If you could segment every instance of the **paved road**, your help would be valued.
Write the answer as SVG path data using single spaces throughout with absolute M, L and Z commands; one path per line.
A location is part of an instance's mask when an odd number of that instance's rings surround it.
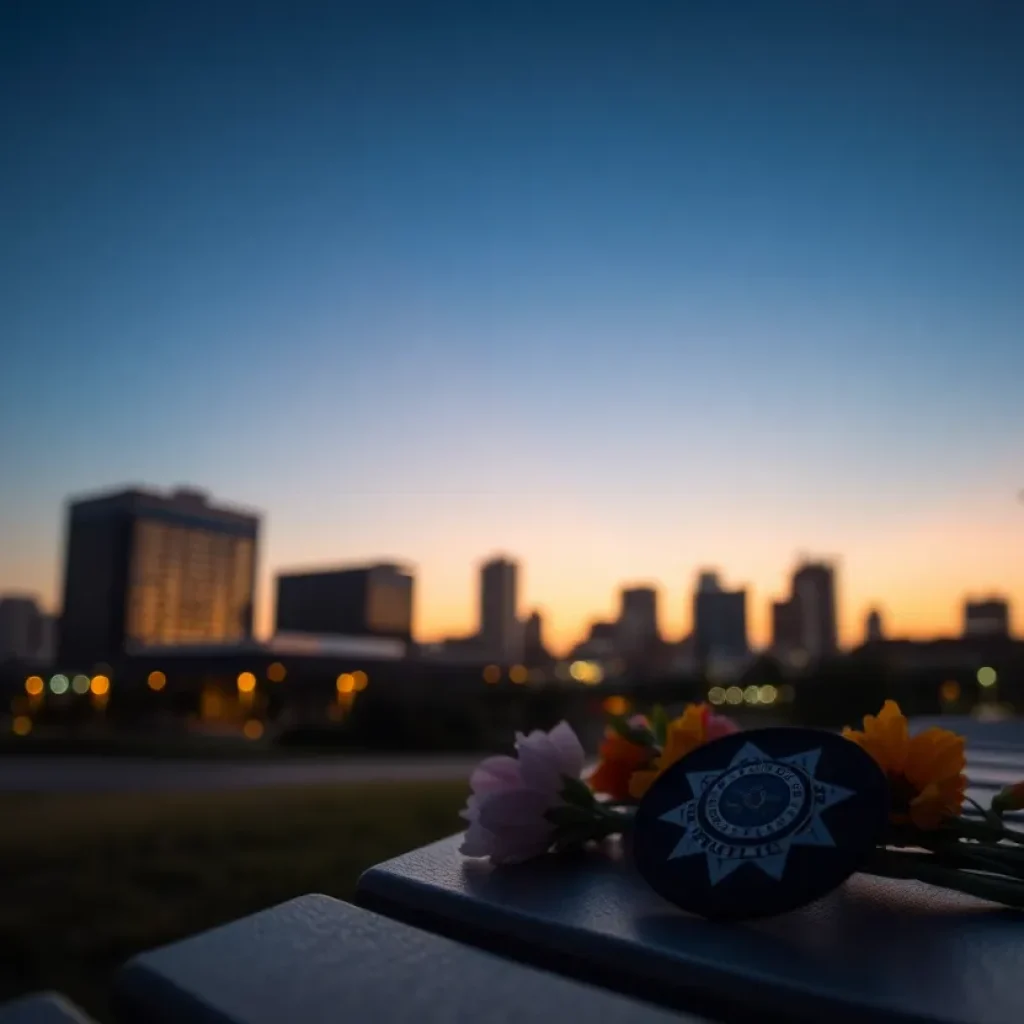
M 277 761 L 200 761 L 152 760 L 116 757 L 30 757 L 0 757 L 0 792 L 113 791 L 157 791 L 238 788 L 271 785 L 299 785 L 335 782 L 440 780 L 465 780 L 480 757 L 441 756 L 437 757 L 364 757 Z

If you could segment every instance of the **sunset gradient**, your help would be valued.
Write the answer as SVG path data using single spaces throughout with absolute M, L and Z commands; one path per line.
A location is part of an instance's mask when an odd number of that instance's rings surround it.
M 0 591 L 31 590 L 56 607 L 66 496 L 124 484 L 204 486 L 215 498 L 264 511 L 258 622 L 268 632 L 275 570 L 393 557 L 417 566 L 416 629 L 421 640 L 475 629 L 479 562 L 500 551 L 522 562 L 522 609 L 545 612 L 548 640 L 564 650 L 594 618 L 613 616 L 621 584 L 658 583 L 663 630 L 673 639 L 689 630 L 691 590 L 699 568 L 718 567 L 728 585 L 748 585 L 752 640 L 767 641 L 768 601 L 784 594 L 799 555 L 837 559 L 842 641 L 857 642 L 868 607 L 880 606 L 890 635 L 956 634 L 965 594 L 1003 593 L 1012 600 L 1015 631 L 1024 632 L 1024 359 L 1024 134 L 1024 6 L 950 3 L 599 5 L 511 5 L 503 15 L 466 4 L 394 11 L 383 5 L 254 5 L 243 24 L 218 8 L 103 2 L 20 6 L 0 14 L 0 108 L 11 158 L 0 164 L 0 383 Z

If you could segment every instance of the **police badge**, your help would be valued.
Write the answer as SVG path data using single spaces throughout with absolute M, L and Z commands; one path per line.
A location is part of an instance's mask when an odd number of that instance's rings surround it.
M 633 856 L 640 873 L 658 893 L 681 908 L 710 918 L 742 919 L 783 913 L 815 900 L 841 884 L 873 850 L 886 825 L 888 806 L 887 780 L 873 759 L 856 745 L 838 735 L 810 729 L 771 728 L 733 734 L 696 749 L 666 770 L 653 784 L 638 807 L 633 834 Z

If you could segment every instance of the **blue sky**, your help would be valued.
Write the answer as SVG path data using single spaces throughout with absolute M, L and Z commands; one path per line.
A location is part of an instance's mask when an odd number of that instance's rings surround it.
M 711 563 L 752 588 L 754 636 L 764 633 L 763 608 L 801 549 L 842 556 L 845 635 L 854 638 L 867 603 L 880 601 L 901 633 L 953 629 L 962 591 L 998 589 L 1024 600 L 1023 511 L 1013 498 L 1024 481 L 1024 187 L 1024 11 L 1013 4 L 927 3 L 431 5 L 52 3 L 11 4 L 0 18 L 0 105 L 7 154 L 0 167 L 0 471 L 0 589 L 34 589 L 52 606 L 59 576 L 61 504 L 67 494 L 125 483 L 193 483 L 266 512 L 263 593 L 273 568 L 393 554 L 420 566 L 419 630 L 426 636 L 473 624 L 473 561 L 503 547 L 525 561 L 525 600 L 545 608 L 555 637 L 569 639 L 590 616 L 610 612 L 619 581 L 647 577 L 663 583 L 665 628 L 686 629 L 686 594 L 698 566 Z

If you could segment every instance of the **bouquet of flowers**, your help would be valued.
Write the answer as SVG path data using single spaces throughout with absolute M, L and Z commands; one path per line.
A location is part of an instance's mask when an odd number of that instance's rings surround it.
M 460 852 L 471 857 L 489 857 L 494 864 L 510 864 L 629 832 L 636 808 L 656 779 L 685 756 L 711 742 L 739 731 L 738 725 L 705 705 L 693 704 L 672 720 L 658 707 L 648 716 L 610 718 L 596 768 L 584 778 L 585 752 L 569 724 L 516 736 L 515 756 L 488 757 L 472 772 L 469 802 L 462 814 L 469 824 Z M 985 809 L 966 795 L 964 738 L 948 729 L 930 728 L 911 736 L 907 720 L 895 702 L 887 701 L 878 716 L 865 716 L 862 729 L 843 729 L 843 736 L 870 756 L 885 775 L 889 801 L 888 826 L 859 871 L 882 876 L 922 881 L 1015 907 L 1024 907 L 1024 833 L 1008 828 L 1001 818 L 1006 811 L 1024 808 L 1024 781 L 1003 789 Z M 978 817 L 963 816 L 964 803 L 974 804 Z

